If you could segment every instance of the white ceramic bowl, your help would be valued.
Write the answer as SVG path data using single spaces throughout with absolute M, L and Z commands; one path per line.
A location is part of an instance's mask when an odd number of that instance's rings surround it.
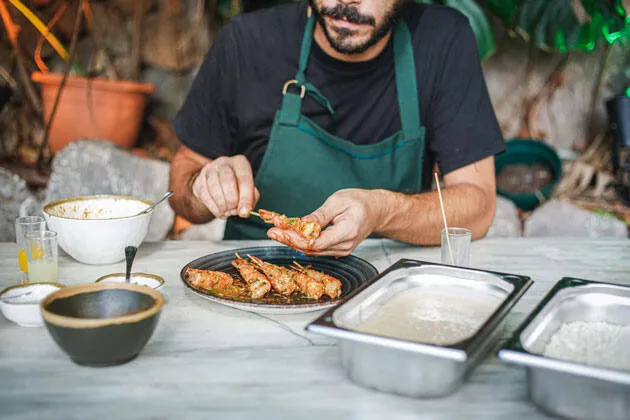
M 163 285 L 165 280 L 161 277 L 153 274 L 142 273 L 136 272 L 138 273 L 131 273 L 130 283 L 146 286 L 155 289 L 160 289 Z M 97 283 L 101 282 L 106 283 L 126 283 L 125 273 L 113 273 L 102 277 L 96 280 Z
M 54 283 L 31 283 L 33 284 L 11 286 L 0 292 L 0 310 L 7 319 L 21 326 L 28 327 L 37 327 L 43 325 L 43 320 L 40 309 L 40 302 L 47 296 L 65 286 Z
M 82 196 L 56 201 L 46 204 L 43 208 L 44 213 L 49 229 L 58 232 L 59 246 L 67 253 L 81 263 L 90 264 L 111 264 L 125 260 L 124 250 L 126 246 L 139 246 L 146 236 L 151 218 L 152 213 L 137 215 L 153 203 L 133 197 L 109 195 L 98 195 L 96 196 Z

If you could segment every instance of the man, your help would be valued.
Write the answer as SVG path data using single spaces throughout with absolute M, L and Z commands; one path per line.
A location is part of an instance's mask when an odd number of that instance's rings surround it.
M 183 146 L 172 161 L 171 186 L 175 193 L 170 202 L 177 213 L 194 223 L 204 223 L 215 217 L 228 219 L 224 238 L 270 238 L 315 255 L 347 255 L 368 235 L 382 236 L 414 244 L 439 245 L 442 221 L 437 193 L 430 190 L 435 163 L 443 176 L 443 197 L 449 226 L 470 227 L 474 239 L 485 236 L 495 213 L 494 155 L 505 147 L 490 101 L 480 65 L 475 38 L 465 17 L 453 9 L 401 0 L 308 0 L 234 17 L 221 31 L 201 67 L 187 99 L 173 124 Z M 272 227 L 249 214 L 256 207 L 313 220 L 327 227 L 310 248 L 306 240 L 293 232 Z

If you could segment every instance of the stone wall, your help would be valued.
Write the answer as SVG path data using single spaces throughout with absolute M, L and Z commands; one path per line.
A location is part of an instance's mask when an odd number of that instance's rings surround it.
M 531 97 L 540 91 L 546 82 L 550 74 L 561 58 L 561 54 L 550 54 L 538 51 L 528 90 L 527 82 L 528 45 L 521 40 L 511 38 L 506 35 L 499 39 L 497 53 L 483 63 L 484 73 L 493 104 L 506 139 L 516 137 L 521 129 L 521 121 L 523 96 Z M 571 149 L 574 145 L 581 146 L 587 140 L 593 87 L 596 82 L 598 70 L 603 51 L 586 53 L 571 53 L 566 69 L 565 85 L 559 89 L 551 99 L 541 107 L 536 123 L 546 135 L 545 141 L 561 149 Z M 620 92 L 625 77 L 616 77 L 630 67 L 630 48 L 624 48 L 620 45 L 615 45 L 610 51 L 603 79 L 602 88 L 595 115 L 595 133 L 606 129 L 608 122 L 604 102 L 616 93 Z

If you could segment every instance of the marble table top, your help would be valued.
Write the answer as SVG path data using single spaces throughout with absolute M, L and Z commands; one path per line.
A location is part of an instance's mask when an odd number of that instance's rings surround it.
M 109 368 L 92 368 L 75 365 L 55 344 L 45 328 L 25 328 L 17 326 L 0 316 L 0 419 L 125 419 L 129 418 L 296 419 L 539 419 L 547 417 L 528 401 L 524 370 L 500 362 L 494 350 L 455 394 L 439 399 L 413 399 L 381 393 L 358 387 L 347 380 L 341 367 L 337 346 L 334 341 L 305 332 L 304 327 L 322 312 L 295 315 L 261 315 L 226 307 L 196 296 L 185 287 L 178 276 L 181 267 L 195 258 L 219 251 L 247 246 L 272 245 L 270 241 L 219 242 L 170 242 L 142 244 L 134 264 L 134 271 L 154 273 L 164 277 L 166 304 L 154 335 L 138 358 L 127 364 Z M 527 238 L 478 240 L 472 244 L 471 263 L 473 267 L 531 276 L 535 283 L 508 316 L 502 340 L 508 337 L 555 283 L 563 276 L 630 284 L 630 240 Z M 392 241 L 374 239 L 365 241 L 354 254 L 366 259 L 381 271 L 401 258 L 439 262 L 439 248 L 414 247 Z M 124 271 L 124 263 L 107 266 L 82 265 L 66 256 L 60 256 L 59 281 L 67 285 L 91 282 L 105 274 Z M 19 276 L 15 244 L 1 243 L 0 248 L 0 289 L 16 283 Z

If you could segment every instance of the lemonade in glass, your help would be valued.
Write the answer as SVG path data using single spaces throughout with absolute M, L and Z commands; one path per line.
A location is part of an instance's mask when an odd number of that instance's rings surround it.
M 58 254 L 57 233 L 53 231 L 43 230 L 31 232 L 26 235 L 26 246 L 28 261 L 28 272 L 29 282 L 39 283 L 42 282 L 57 282 L 58 274 Z
M 22 280 L 24 282 L 28 281 L 28 258 L 26 248 L 26 235 L 31 232 L 46 230 L 46 224 L 44 218 L 39 216 L 24 216 L 16 219 L 15 224 L 16 242 L 18 246 L 18 261 L 21 272 L 23 273 Z

